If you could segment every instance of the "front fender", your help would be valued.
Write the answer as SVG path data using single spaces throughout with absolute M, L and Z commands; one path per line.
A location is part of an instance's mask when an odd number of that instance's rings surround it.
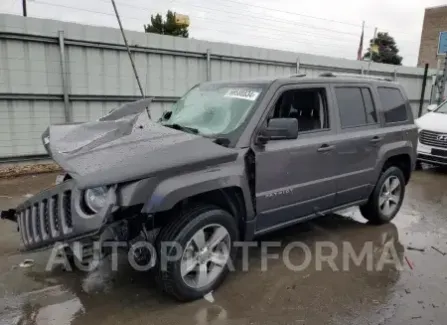
M 243 168 L 243 166 L 233 166 L 213 168 L 209 170 L 195 172 L 182 175 L 178 175 L 164 180 L 159 183 L 148 200 L 145 204 L 142 210 L 143 213 L 153 213 L 170 210 L 177 203 L 187 198 L 200 194 L 215 190 L 231 187 L 239 187 L 243 193 L 247 215 L 247 220 L 254 215 L 250 192 Z

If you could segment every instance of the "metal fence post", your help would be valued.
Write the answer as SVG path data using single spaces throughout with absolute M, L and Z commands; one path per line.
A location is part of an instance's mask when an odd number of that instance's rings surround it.
M 300 62 L 299 57 L 297 57 L 296 62 L 296 74 L 299 74 L 300 66 Z
M 207 49 L 206 52 L 206 79 L 207 81 L 211 81 L 212 76 L 211 75 L 211 53 L 210 49 Z
M 418 117 L 420 117 L 422 116 L 423 108 L 424 103 L 425 95 L 426 84 L 428 76 L 428 73 L 429 63 L 425 64 L 423 80 L 421 91 L 420 104 L 419 106 Z
M 72 116 L 70 106 L 68 90 L 67 71 L 66 67 L 65 52 L 64 32 L 60 31 L 58 32 L 59 38 L 59 45 L 61 61 L 61 73 L 63 93 L 64 102 L 65 122 L 71 122 L 72 120 Z

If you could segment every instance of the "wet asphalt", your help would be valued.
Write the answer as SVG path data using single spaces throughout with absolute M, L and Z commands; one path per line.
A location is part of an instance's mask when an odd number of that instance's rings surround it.
M 313 250 L 320 241 L 332 242 L 341 253 L 346 243 L 359 250 L 367 243 L 373 243 L 374 266 L 387 250 L 387 256 L 400 263 L 388 263 L 381 269 L 369 266 L 365 260 L 358 265 L 350 264 L 349 270 L 343 270 L 342 257 L 335 259 L 336 270 L 326 263 L 318 270 L 313 256 L 309 267 L 300 271 L 289 270 L 281 259 L 268 259 L 267 270 L 261 268 L 261 248 L 250 249 L 248 272 L 238 269 L 230 275 L 221 288 L 213 293 L 214 303 L 203 299 L 195 302 L 183 304 L 173 301 L 156 290 L 150 273 L 136 271 L 126 264 L 121 264 L 117 272 L 111 272 L 106 263 L 93 273 L 67 272 L 57 268 L 50 272 L 45 271 L 49 251 L 27 254 L 18 253 L 20 242 L 14 224 L 0 220 L 0 324 L 40 325 L 163 324 L 309 324 L 447 324 L 447 174 L 445 170 L 428 169 L 414 173 L 407 189 L 404 205 L 392 223 L 379 226 L 368 225 L 354 208 L 308 222 L 259 238 L 263 241 L 282 241 L 282 247 L 269 248 L 269 252 L 282 254 L 286 245 L 299 240 Z M 13 207 L 29 195 L 51 185 L 57 174 L 43 174 L 0 181 L 0 209 Z M 294 264 L 300 264 L 305 258 L 303 250 L 293 249 L 289 255 Z M 35 261 L 31 268 L 22 268 L 18 266 L 26 257 Z M 410 246 L 424 251 L 411 250 Z

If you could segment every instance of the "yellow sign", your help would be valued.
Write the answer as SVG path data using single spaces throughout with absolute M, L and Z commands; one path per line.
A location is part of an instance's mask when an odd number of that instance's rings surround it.
M 379 53 L 379 46 L 377 44 L 373 44 L 372 46 L 371 44 L 370 51 L 373 53 Z
M 190 24 L 190 20 L 188 15 L 177 14 L 176 12 L 175 17 L 175 21 L 177 25 L 188 27 Z

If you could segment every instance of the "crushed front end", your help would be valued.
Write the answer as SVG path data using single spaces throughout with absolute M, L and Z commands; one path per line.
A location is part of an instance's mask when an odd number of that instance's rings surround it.
M 129 184 L 126 174 L 113 170 L 108 170 L 114 162 L 118 167 L 123 165 L 123 159 L 129 156 L 121 149 L 128 146 L 126 141 L 135 143 L 135 139 L 142 136 L 142 129 L 134 124 L 146 117 L 140 115 L 150 105 L 151 99 L 144 99 L 139 101 L 128 103 L 112 111 L 98 120 L 84 123 L 75 123 L 50 126 L 42 135 L 43 145 L 50 156 L 66 173 L 62 180 L 54 186 L 39 193 L 28 199 L 14 209 L 1 212 L 1 218 L 17 222 L 20 234 L 25 250 L 34 250 L 51 246 L 56 243 L 67 243 L 77 240 L 85 239 L 90 240 L 94 238 L 96 234 L 101 234 L 110 223 L 122 216 L 123 208 L 118 203 L 118 184 L 123 183 Z M 102 178 L 98 176 L 101 172 L 105 173 Z M 127 197 L 133 197 L 131 192 Z M 114 176 L 116 181 L 111 180 Z

